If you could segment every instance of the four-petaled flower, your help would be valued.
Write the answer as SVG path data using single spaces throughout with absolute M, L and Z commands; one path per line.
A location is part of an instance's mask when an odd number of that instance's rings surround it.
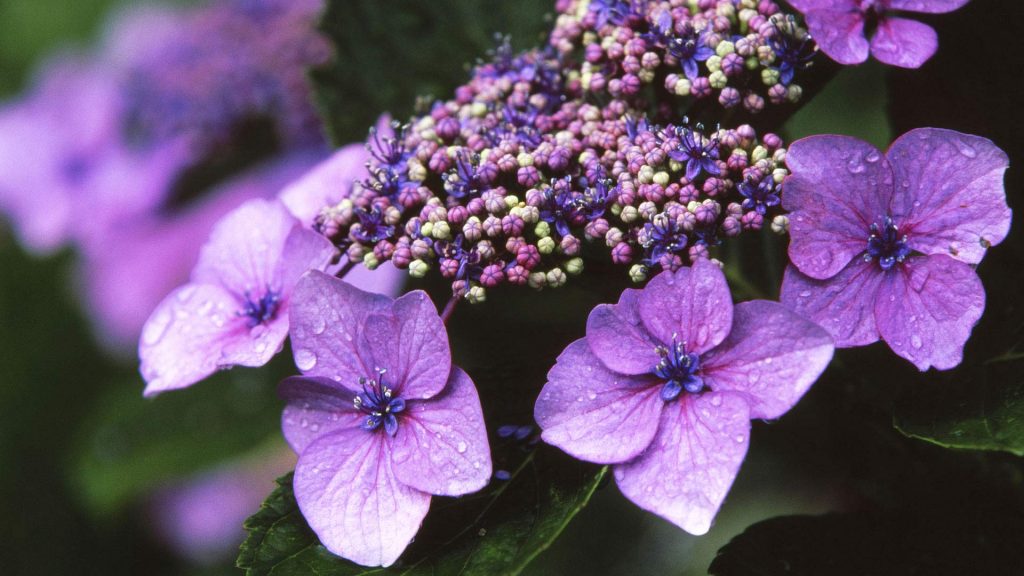
M 989 246 L 999 243 L 1007 234 L 1011 219 L 1002 180 L 1009 159 L 989 140 L 948 130 L 926 128 L 914 130 L 897 139 L 884 155 L 870 145 L 853 138 L 829 135 L 810 137 L 791 144 L 786 161 L 792 174 L 783 182 L 783 207 L 790 212 L 790 262 L 782 286 L 781 300 L 796 311 L 816 321 L 834 335 L 838 347 L 867 345 L 881 338 L 897 353 L 924 371 L 931 366 L 944 370 L 960 364 L 963 346 L 984 308 L 984 288 L 971 265 L 979 263 Z
M 145 324 L 139 346 L 142 374 L 147 383 L 144 394 L 148 396 L 193 385 L 219 369 L 237 365 L 263 366 L 279 351 L 288 332 L 288 310 L 292 288 L 301 274 L 311 269 L 324 269 L 336 254 L 336 249 L 323 236 L 303 227 L 278 201 L 252 200 L 231 212 L 214 227 L 209 241 L 203 247 L 189 283 L 175 290 L 160 303 Z
M 692 267 L 659 274 L 642 290 L 626 289 L 616 305 L 599 305 L 589 315 L 586 337 L 571 343 L 559 357 L 535 405 L 535 418 L 543 430 L 542 439 L 583 460 L 613 465 L 618 488 L 633 502 L 694 534 L 706 533 L 736 475 L 747 449 L 751 418 L 776 419 L 791 408 L 823 371 L 833 355 L 833 342 L 825 330 L 772 301 L 750 301 L 734 306 L 722 271 L 708 260 L 698 260 Z
M 452 364 L 446 330 L 434 306 L 423 291 L 413 291 L 397 299 L 364 292 L 324 273 L 311 271 L 296 285 L 290 315 L 294 359 L 304 376 L 286 379 L 279 390 L 287 404 L 282 417 L 283 434 L 298 456 L 293 487 L 300 510 L 323 544 L 332 552 L 363 565 L 392 565 L 415 535 L 429 507 L 431 495 L 456 496 L 480 490 L 491 477 L 491 458 L 480 403 L 474 384 L 466 373 Z
M 675 127 L 673 131 L 679 142 L 675 150 L 669 152 L 669 157 L 678 162 L 686 164 L 686 179 L 691 182 L 697 178 L 702 171 L 714 176 L 721 175 L 721 170 L 717 163 L 719 156 L 719 142 L 714 139 L 705 139 L 703 135 L 686 127 Z
M 867 60 L 869 52 L 883 63 L 905 68 L 918 68 L 934 54 L 938 46 L 936 31 L 927 24 L 891 15 L 895 11 L 926 13 L 945 13 L 958 9 L 970 0 L 790 0 L 790 4 L 805 15 L 809 31 L 825 53 L 835 61 L 845 65 L 859 64 Z M 865 28 L 874 31 L 869 44 Z

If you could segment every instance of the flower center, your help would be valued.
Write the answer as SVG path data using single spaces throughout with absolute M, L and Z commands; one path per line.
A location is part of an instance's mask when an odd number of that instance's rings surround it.
M 392 437 L 397 433 L 398 425 L 397 414 L 405 410 L 406 405 L 404 399 L 397 397 L 394 391 L 385 384 L 384 379 L 385 369 L 376 368 L 377 378 L 363 377 L 359 382 L 364 392 L 355 396 L 353 401 L 354 407 L 368 416 L 361 426 L 363 430 L 372 431 L 379 429 L 382 425 L 386 433 Z
M 906 235 L 901 235 L 898 228 L 890 216 L 886 216 L 882 224 L 872 224 L 870 228 L 871 232 L 867 244 L 867 250 L 864 257 L 867 262 L 877 258 L 880 267 L 884 270 L 888 270 L 896 264 L 904 261 L 911 251 L 908 245 Z
M 244 292 L 245 300 L 243 308 L 237 313 L 241 316 L 245 317 L 248 325 L 251 328 L 268 322 L 273 319 L 280 305 L 280 293 L 267 287 L 266 291 L 258 299 L 253 299 L 249 291 Z
M 705 388 L 704 380 L 697 374 L 700 369 L 699 355 L 685 352 L 685 343 L 680 343 L 674 335 L 671 347 L 658 346 L 655 351 L 663 358 L 653 369 L 653 374 L 666 381 L 659 393 L 663 401 L 668 402 L 676 399 L 684 390 L 691 394 L 700 394 Z

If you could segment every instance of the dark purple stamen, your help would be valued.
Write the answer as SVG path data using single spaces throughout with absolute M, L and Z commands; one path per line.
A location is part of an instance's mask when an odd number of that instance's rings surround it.
M 717 140 L 709 140 L 706 145 L 702 135 L 686 127 L 671 127 L 666 130 L 679 138 L 679 143 L 674 151 L 669 152 L 669 156 L 678 162 L 686 164 L 686 179 L 692 182 L 700 175 L 702 171 L 715 176 L 720 175 L 721 171 L 717 163 L 719 156 L 719 144 Z M 702 127 L 698 124 L 697 128 L 701 131 Z
M 764 215 L 768 208 L 776 206 L 780 204 L 780 200 L 777 189 L 776 184 L 772 175 L 767 175 L 759 181 L 755 181 L 751 179 L 746 179 L 738 186 L 738 190 L 743 197 L 742 208 L 745 210 L 754 210 L 759 214 Z
M 384 382 L 385 369 L 376 368 L 377 378 L 360 378 L 359 382 L 364 392 L 355 396 L 353 403 L 355 408 L 367 415 L 367 419 L 362 423 L 361 428 L 368 431 L 374 431 L 383 426 L 386 433 L 390 436 L 394 436 L 398 428 L 398 419 L 395 415 L 404 411 L 406 404 L 404 400 L 396 395 L 394 390 L 388 387 Z
M 643 230 L 644 240 L 642 244 L 646 251 L 645 264 L 649 266 L 658 266 L 664 257 L 681 253 L 688 246 L 688 237 L 687 232 L 676 219 L 664 214 L 654 216 L 652 222 L 645 224 Z
M 244 293 L 245 301 L 242 310 L 238 311 L 238 315 L 246 318 L 247 324 L 250 328 L 262 324 L 266 323 L 273 319 L 280 304 L 280 293 L 267 287 L 263 295 L 254 300 L 248 290 Z
M 876 223 L 870 226 L 871 233 L 868 239 L 867 250 L 864 257 L 866 261 L 877 259 L 880 267 L 884 270 L 888 270 L 898 263 L 902 263 L 911 251 L 906 234 L 902 235 L 890 216 L 886 216 L 881 227 Z
M 383 212 L 375 206 L 372 210 L 356 209 L 355 213 L 359 221 L 358 225 L 352 226 L 351 231 L 352 236 L 357 240 L 364 243 L 372 244 L 392 237 L 395 232 L 395 227 L 388 224 L 385 220 Z
M 671 348 L 659 347 L 655 350 L 663 358 L 652 371 L 654 375 L 666 381 L 660 392 L 661 399 L 666 402 L 674 401 L 684 390 L 691 394 L 700 394 L 705 388 L 704 380 L 696 373 L 700 370 L 699 357 L 695 354 L 685 352 L 685 343 L 679 343 L 674 335 Z

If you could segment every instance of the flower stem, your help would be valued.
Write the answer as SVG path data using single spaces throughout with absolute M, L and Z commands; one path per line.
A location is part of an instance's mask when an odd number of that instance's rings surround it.
M 453 295 L 446 305 L 441 313 L 441 318 L 443 323 L 446 324 L 453 313 L 457 304 L 461 298 L 459 295 Z
M 351 260 L 347 260 L 345 264 L 335 275 L 337 278 L 342 279 L 356 266 L 356 262 Z

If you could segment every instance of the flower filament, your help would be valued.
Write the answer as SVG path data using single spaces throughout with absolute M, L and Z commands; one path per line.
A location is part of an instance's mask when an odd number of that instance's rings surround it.
M 387 386 L 384 382 L 385 369 L 376 368 L 377 378 L 362 377 L 359 381 L 363 391 L 354 397 L 353 406 L 368 416 L 361 426 L 363 430 L 372 431 L 377 430 L 383 424 L 384 431 L 390 436 L 394 436 L 398 428 L 397 414 L 405 410 L 406 404 L 403 398 L 395 396 L 395 391 Z
M 661 361 L 653 368 L 653 374 L 666 381 L 660 392 L 661 399 L 666 402 L 674 400 L 684 391 L 693 394 L 698 394 L 705 389 L 704 381 L 697 373 L 700 369 L 700 362 L 697 354 L 685 352 L 685 342 L 679 342 L 674 334 L 671 347 L 660 346 L 656 348 L 656 352 L 661 356 Z

